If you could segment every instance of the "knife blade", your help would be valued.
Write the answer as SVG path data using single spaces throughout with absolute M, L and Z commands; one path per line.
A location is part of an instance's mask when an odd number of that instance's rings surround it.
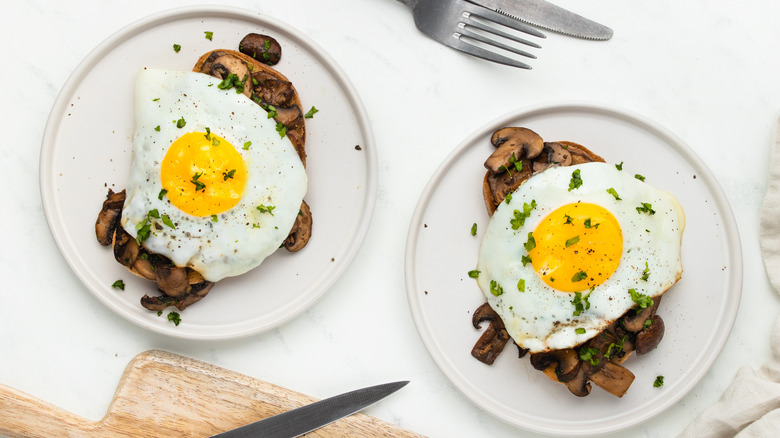
M 518 20 L 553 31 L 580 38 L 599 40 L 609 40 L 613 34 L 612 29 L 560 7 L 543 0 L 467 0 L 473 3 Z
M 410 381 L 398 381 L 359 389 L 318 401 L 253 423 L 222 433 L 213 436 L 210 438 L 292 438 L 317 429 L 363 409 L 377 402 L 407 385 Z

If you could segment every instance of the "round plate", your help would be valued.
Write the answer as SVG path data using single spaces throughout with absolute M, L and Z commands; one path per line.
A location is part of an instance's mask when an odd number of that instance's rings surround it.
M 430 354 L 447 377 L 471 400 L 486 411 L 514 425 L 537 432 L 573 436 L 594 435 L 620 430 L 648 419 L 672 405 L 693 388 L 715 360 L 727 338 L 737 313 L 741 292 L 742 263 L 738 232 L 728 202 L 708 168 L 685 144 L 664 129 L 636 115 L 624 111 L 589 104 L 570 103 L 540 106 L 512 113 L 493 121 L 465 140 L 439 168 L 422 195 L 412 220 L 406 248 L 406 279 L 408 298 L 416 326 Z M 482 194 L 483 162 L 494 149 L 488 140 L 496 129 L 506 126 L 524 126 L 537 132 L 547 141 L 569 140 L 583 145 L 613 163 L 624 162 L 623 171 L 645 175 L 647 182 L 674 194 L 684 207 L 687 221 L 682 250 L 684 272 L 681 280 L 665 294 L 659 310 L 666 324 L 665 336 L 657 349 L 640 357 L 632 355 L 624 365 L 637 376 L 627 394 L 618 399 L 594 385 L 589 397 L 579 398 L 531 367 L 528 358 L 519 359 L 512 342 L 490 367 L 473 358 L 469 353 L 482 332 L 471 325 L 471 313 L 486 300 L 474 280 L 466 275 L 475 266 L 483 232 L 489 221 Z M 664 385 L 657 389 L 653 384 L 657 375 L 665 376 Z M 475 237 L 470 232 L 473 222 L 479 226 Z
M 220 7 L 191 7 L 168 11 L 143 19 L 117 32 L 92 51 L 72 74 L 54 104 L 43 137 L 40 172 L 42 199 L 49 227 L 65 259 L 91 292 L 104 304 L 133 323 L 175 337 L 198 339 L 223 339 L 244 336 L 277 327 L 312 305 L 346 269 L 366 234 L 375 202 L 376 161 L 372 136 L 364 109 L 346 76 L 324 51 L 301 33 L 275 19 L 244 10 Z M 185 310 L 178 326 L 139 306 L 142 294 L 155 292 L 155 284 L 132 275 L 114 260 L 112 250 L 98 245 L 93 227 L 108 188 L 122 190 L 128 178 L 133 124 L 133 90 L 135 74 L 144 67 L 190 70 L 200 55 L 212 49 L 236 48 L 244 35 L 251 32 L 273 35 L 283 47 L 282 61 L 275 67 L 292 81 L 300 95 L 306 112 L 313 105 L 320 111 L 306 122 L 309 189 L 304 199 L 311 207 L 314 223 L 312 239 L 298 254 L 279 250 L 256 269 L 244 275 L 220 281 L 203 301 Z M 127 285 L 124 291 L 110 288 L 116 279 L 123 279 Z M 206 31 L 214 33 L 212 41 L 204 37 Z M 174 43 L 182 47 L 177 54 L 173 49 Z

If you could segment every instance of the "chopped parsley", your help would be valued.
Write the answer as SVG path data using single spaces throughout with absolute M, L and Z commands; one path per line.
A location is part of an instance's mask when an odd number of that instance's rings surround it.
M 524 245 L 524 248 L 529 252 L 535 248 L 536 244 L 535 240 L 533 236 L 533 232 L 529 232 L 528 235 L 528 239 Z
M 214 215 L 211 215 L 211 218 L 212 222 L 218 222 L 218 216 L 216 214 L 212 214 Z
M 639 174 L 635 174 L 635 178 L 641 181 L 645 181 L 645 177 L 644 176 Z
M 645 269 L 643 270 L 643 274 L 641 278 L 642 280 L 647 281 L 650 275 L 650 271 L 648 266 L 648 262 L 646 262 L 645 265 Z
M 164 189 L 161 189 L 158 195 L 158 200 L 162 200 L 165 195 L 166 195 L 168 191 L 167 190 L 163 188 Z
M 511 225 L 513 230 L 517 230 L 524 225 L 525 219 L 529 217 L 531 212 L 537 205 L 535 200 L 532 200 L 530 204 L 526 203 L 523 204 L 523 212 L 516 210 L 513 211 L 514 218 L 509 221 Z
M 181 118 L 176 121 L 175 121 L 177 128 L 183 128 L 186 124 L 186 122 L 184 118 L 182 116 Z
M 573 245 L 574 245 L 580 241 L 580 239 L 579 235 L 578 235 L 565 241 L 565 246 L 567 248 Z
M 180 324 L 181 320 L 180 314 L 176 312 L 173 311 L 168 313 L 167 317 L 168 321 L 169 321 L 173 322 L 176 327 Z
M 597 229 L 599 227 L 600 223 L 594 224 L 592 224 L 591 218 L 589 218 L 585 220 L 584 223 L 585 228 L 595 228 Z
M 181 45 L 177 44 L 173 44 L 173 48 L 174 52 L 178 53 L 181 49 Z
M 580 271 L 576 273 L 575 273 L 572 278 L 572 282 L 578 282 L 583 280 L 587 278 L 587 273 L 584 271 Z
M 607 189 L 607 193 L 611 194 L 616 200 L 621 200 L 621 199 L 615 189 L 611 187 L 612 188 Z
M 173 229 L 177 229 L 176 228 L 174 224 L 168 215 L 162 215 L 161 219 L 164 225 L 165 225 Z
M 216 138 L 212 138 L 212 145 L 214 146 L 218 146 L 220 143 L 220 141 Z
M 632 301 L 638 305 L 642 309 L 652 306 L 654 303 L 653 299 L 649 296 L 635 291 L 632 287 L 629 291 Z
M 523 266 L 525 266 L 530 262 L 532 261 L 530 257 L 527 255 L 523 255 L 521 259 Z
M 161 129 L 160 125 L 157 125 L 154 129 L 155 131 L 160 132 L 160 128 Z
M 515 170 L 519 172 L 522 171 L 523 164 L 522 160 L 517 160 L 517 159 L 514 153 L 513 153 L 509 160 L 510 164 L 514 165 Z
M 206 131 L 205 137 L 207 140 L 211 140 L 211 131 L 209 127 L 205 127 L 205 131 Z
M 266 206 L 262 204 L 261 205 L 256 207 L 261 213 L 268 213 L 272 215 L 273 217 L 273 211 L 275 208 L 275 206 Z
M 652 325 L 653 321 L 651 318 L 647 318 L 643 324 L 643 329 L 645 329 Z
M 499 296 L 503 294 L 503 289 L 495 280 L 491 280 L 490 285 L 490 292 L 495 296 Z
M 233 169 L 227 172 L 223 172 L 223 180 L 225 181 L 228 179 L 233 179 L 236 171 L 236 169 Z
M 206 188 L 205 184 L 197 180 L 204 174 L 201 172 L 197 172 L 192 178 L 190 182 L 194 184 L 195 186 L 196 191 L 200 191 Z
M 313 105 L 307 113 L 303 116 L 306 118 L 313 118 L 316 113 L 320 111 L 314 107 Z
M 589 299 L 590 294 L 593 292 L 594 288 L 591 288 L 587 294 L 583 296 L 581 292 L 575 292 L 575 296 L 571 302 L 575 307 L 575 311 L 573 312 L 573 316 L 578 316 L 585 310 L 589 309 L 590 306 Z
M 638 207 L 636 207 L 636 210 L 640 213 L 647 213 L 654 216 L 655 212 L 652 208 L 652 205 L 649 203 L 644 203 L 644 202 Z
M 582 180 L 580 174 L 580 169 L 576 169 L 572 174 L 572 176 L 569 185 L 568 191 L 571 191 L 578 188 L 582 185 Z
M 620 171 L 622 171 L 623 164 L 622 160 L 621 163 L 617 164 L 615 164 L 616 169 Z
M 204 34 L 205 34 L 205 38 L 211 41 L 213 38 L 213 31 L 205 31 Z
M 261 108 L 262 106 L 268 113 L 267 117 L 268 119 L 272 118 L 277 117 L 278 114 L 275 107 L 273 105 L 265 104 L 261 104 Z
M 243 145 L 243 149 L 248 151 L 252 143 L 251 141 L 246 141 Z
M 125 283 L 123 282 L 124 281 L 120 279 L 113 282 L 114 283 L 110 286 L 113 288 L 116 288 L 121 290 L 125 290 Z
M 156 102 L 160 100 L 160 98 L 155 98 L 151 101 Z
M 475 223 L 474 222 L 470 230 L 471 235 L 474 236 L 477 234 L 477 224 Z
M 596 366 L 600 363 L 600 359 L 597 357 L 599 350 L 593 347 L 587 347 L 580 349 L 579 354 L 580 359 L 584 361 L 589 361 L 590 365 Z
M 218 84 L 218 88 L 222 90 L 228 90 L 235 87 L 237 95 L 244 92 L 244 83 L 235 73 L 231 73 L 223 79 L 223 81 Z
M 587 329 L 579 327 L 581 328 L 576 328 L 575 331 L 576 334 L 585 334 Z
M 565 220 L 564 224 L 573 224 L 573 218 L 567 214 L 564 214 Z
M 523 279 L 519 279 L 517 286 L 519 292 L 525 292 L 525 280 Z
M 658 375 L 660 376 L 657 376 L 653 384 L 654 387 L 659 387 L 663 386 L 664 382 L 664 376 Z
M 468 276 L 475 279 L 478 278 L 481 271 L 477 270 L 470 270 L 472 271 L 468 271 Z
M 505 195 L 505 200 L 504 200 L 506 204 L 509 204 L 511 201 L 512 197 L 512 193 L 510 192 L 511 193 L 507 193 L 506 197 Z
M 623 351 L 623 346 L 628 337 L 627 335 L 624 335 L 619 341 L 618 343 L 610 343 L 606 352 L 605 353 L 605 357 L 609 359 L 615 354 L 617 354 Z
M 280 136 L 280 138 L 282 138 L 286 135 L 287 131 L 287 127 L 285 126 L 280 122 L 279 121 L 276 125 L 276 130 L 279 134 Z

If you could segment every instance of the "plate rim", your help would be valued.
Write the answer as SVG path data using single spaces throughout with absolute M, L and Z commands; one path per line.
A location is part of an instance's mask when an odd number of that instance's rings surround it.
M 376 201 L 377 181 L 377 150 L 367 112 L 354 86 L 346 74 L 327 51 L 296 27 L 269 15 L 241 7 L 213 5 L 193 5 L 165 9 L 135 20 L 121 27 L 97 44 L 78 64 L 66 79 L 55 100 L 49 113 L 42 137 L 39 162 L 39 180 L 42 205 L 49 231 L 60 253 L 72 271 L 95 298 L 117 315 L 139 327 L 176 338 L 207 341 L 237 339 L 264 332 L 282 326 L 305 311 L 323 296 L 344 273 L 351 264 L 364 242 L 373 219 Z M 67 233 L 57 227 L 56 191 L 53 171 L 56 134 L 60 129 L 68 103 L 82 82 L 84 75 L 104 57 L 113 45 L 131 33 L 140 32 L 172 20 L 192 18 L 204 18 L 219 17 L 234 18 L 257 23 L 264 26 L 284 28 L 308 50 L 332 75 L 355 113 L 356 121 L 364 141 L 362 151 L 365 155 L 366 181 L 359 221 L 354 234 L 338 266 L 334 267 L 332 274 L 320 282 L 317 292 L 313 294 L 296 309 L 280 316 L 275 316 L 271 321 L 244 329 L 220 334 L 207 334 L 183 330 L 179 327 L 169 327 L 162 325 L 150 325 L 144 319 L 125 312 L 117 305 L 93 289 L 87 279 L 87 273 L 82 272 L 76 261 L 80 259 L 77 252 L 68 256 Z
M 692 390 L 709 370 L 718 357 L 729 337 L 737 316 L 742 295 L 743 261 L 739 230 L 730 204 L 715 176 L 694 150 L 668 129 L 646 117 L 626 108 L 581 100 L 564 100 L 525 106 L 508 112 L 484 124 L 470 134 L 449 153 L 432 175 L 421 194 L 411 220 L 406 242 L 404 269 L 408 304 L 418 333 L 427 351 L 440 370 L 463 395 L 478 407 L 493 416 L 507 423 L 529 431 L 551 435 L 570 436 L 590 436 L 621 431 L 651 419 L 675 404 Z M 419 292 L 415 286 L 416 277 L 415 254 L 421 230 L 420 224 L 439 181 L 455 161 L 478 139 L 514 120 L 557 111 L 568 111 L 595 112 L 632 123 L 652 132 L 660 137 L 693 166 L 715 196 L 712 200 L 719 211 L 723 213 L 721 218 L 731 261 L 727 287 L 730 292 L 724 317 L 728 327 L 714 345 L 703 353 L 702 366 L 694 369 L 684 382 L 677 384 L 682 386 L 673 396 L 664 398 L 663 403 L 655 405 L 652 409 L 643 409 L 641 413 L 632 419 L 605 426 L 586 424 L 573 433 L 569 428 L 557 428 L 523 422 L 504 413 L 491 410 L 481 394 L 475 393 L 467 383 L 458 379 L 459 370 L 432 350 L 438 348 L 436 341 L 426 327 L 428 323 L 422 315 Z

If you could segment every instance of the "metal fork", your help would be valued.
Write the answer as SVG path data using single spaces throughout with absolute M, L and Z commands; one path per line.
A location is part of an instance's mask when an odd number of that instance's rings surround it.
M 397 0 L 410 8 L 417 28 L 426 35 L 447 46 L 483 59 L 520 68 L 531 69 L 530 65 L 501 54 L 507 52 L 526 57 L 536 59 L 535 55 L 501 41 L 502 38 L 511 42 L 523 44 L 535 48 L 542 48 L 539 44 L 501 30 L 503 26 L 539 38 L 545 38 L 544 34 L 535 29 L 516 20 L 464 0 Z M 488 50 L 486 46 L 496 51 Z

